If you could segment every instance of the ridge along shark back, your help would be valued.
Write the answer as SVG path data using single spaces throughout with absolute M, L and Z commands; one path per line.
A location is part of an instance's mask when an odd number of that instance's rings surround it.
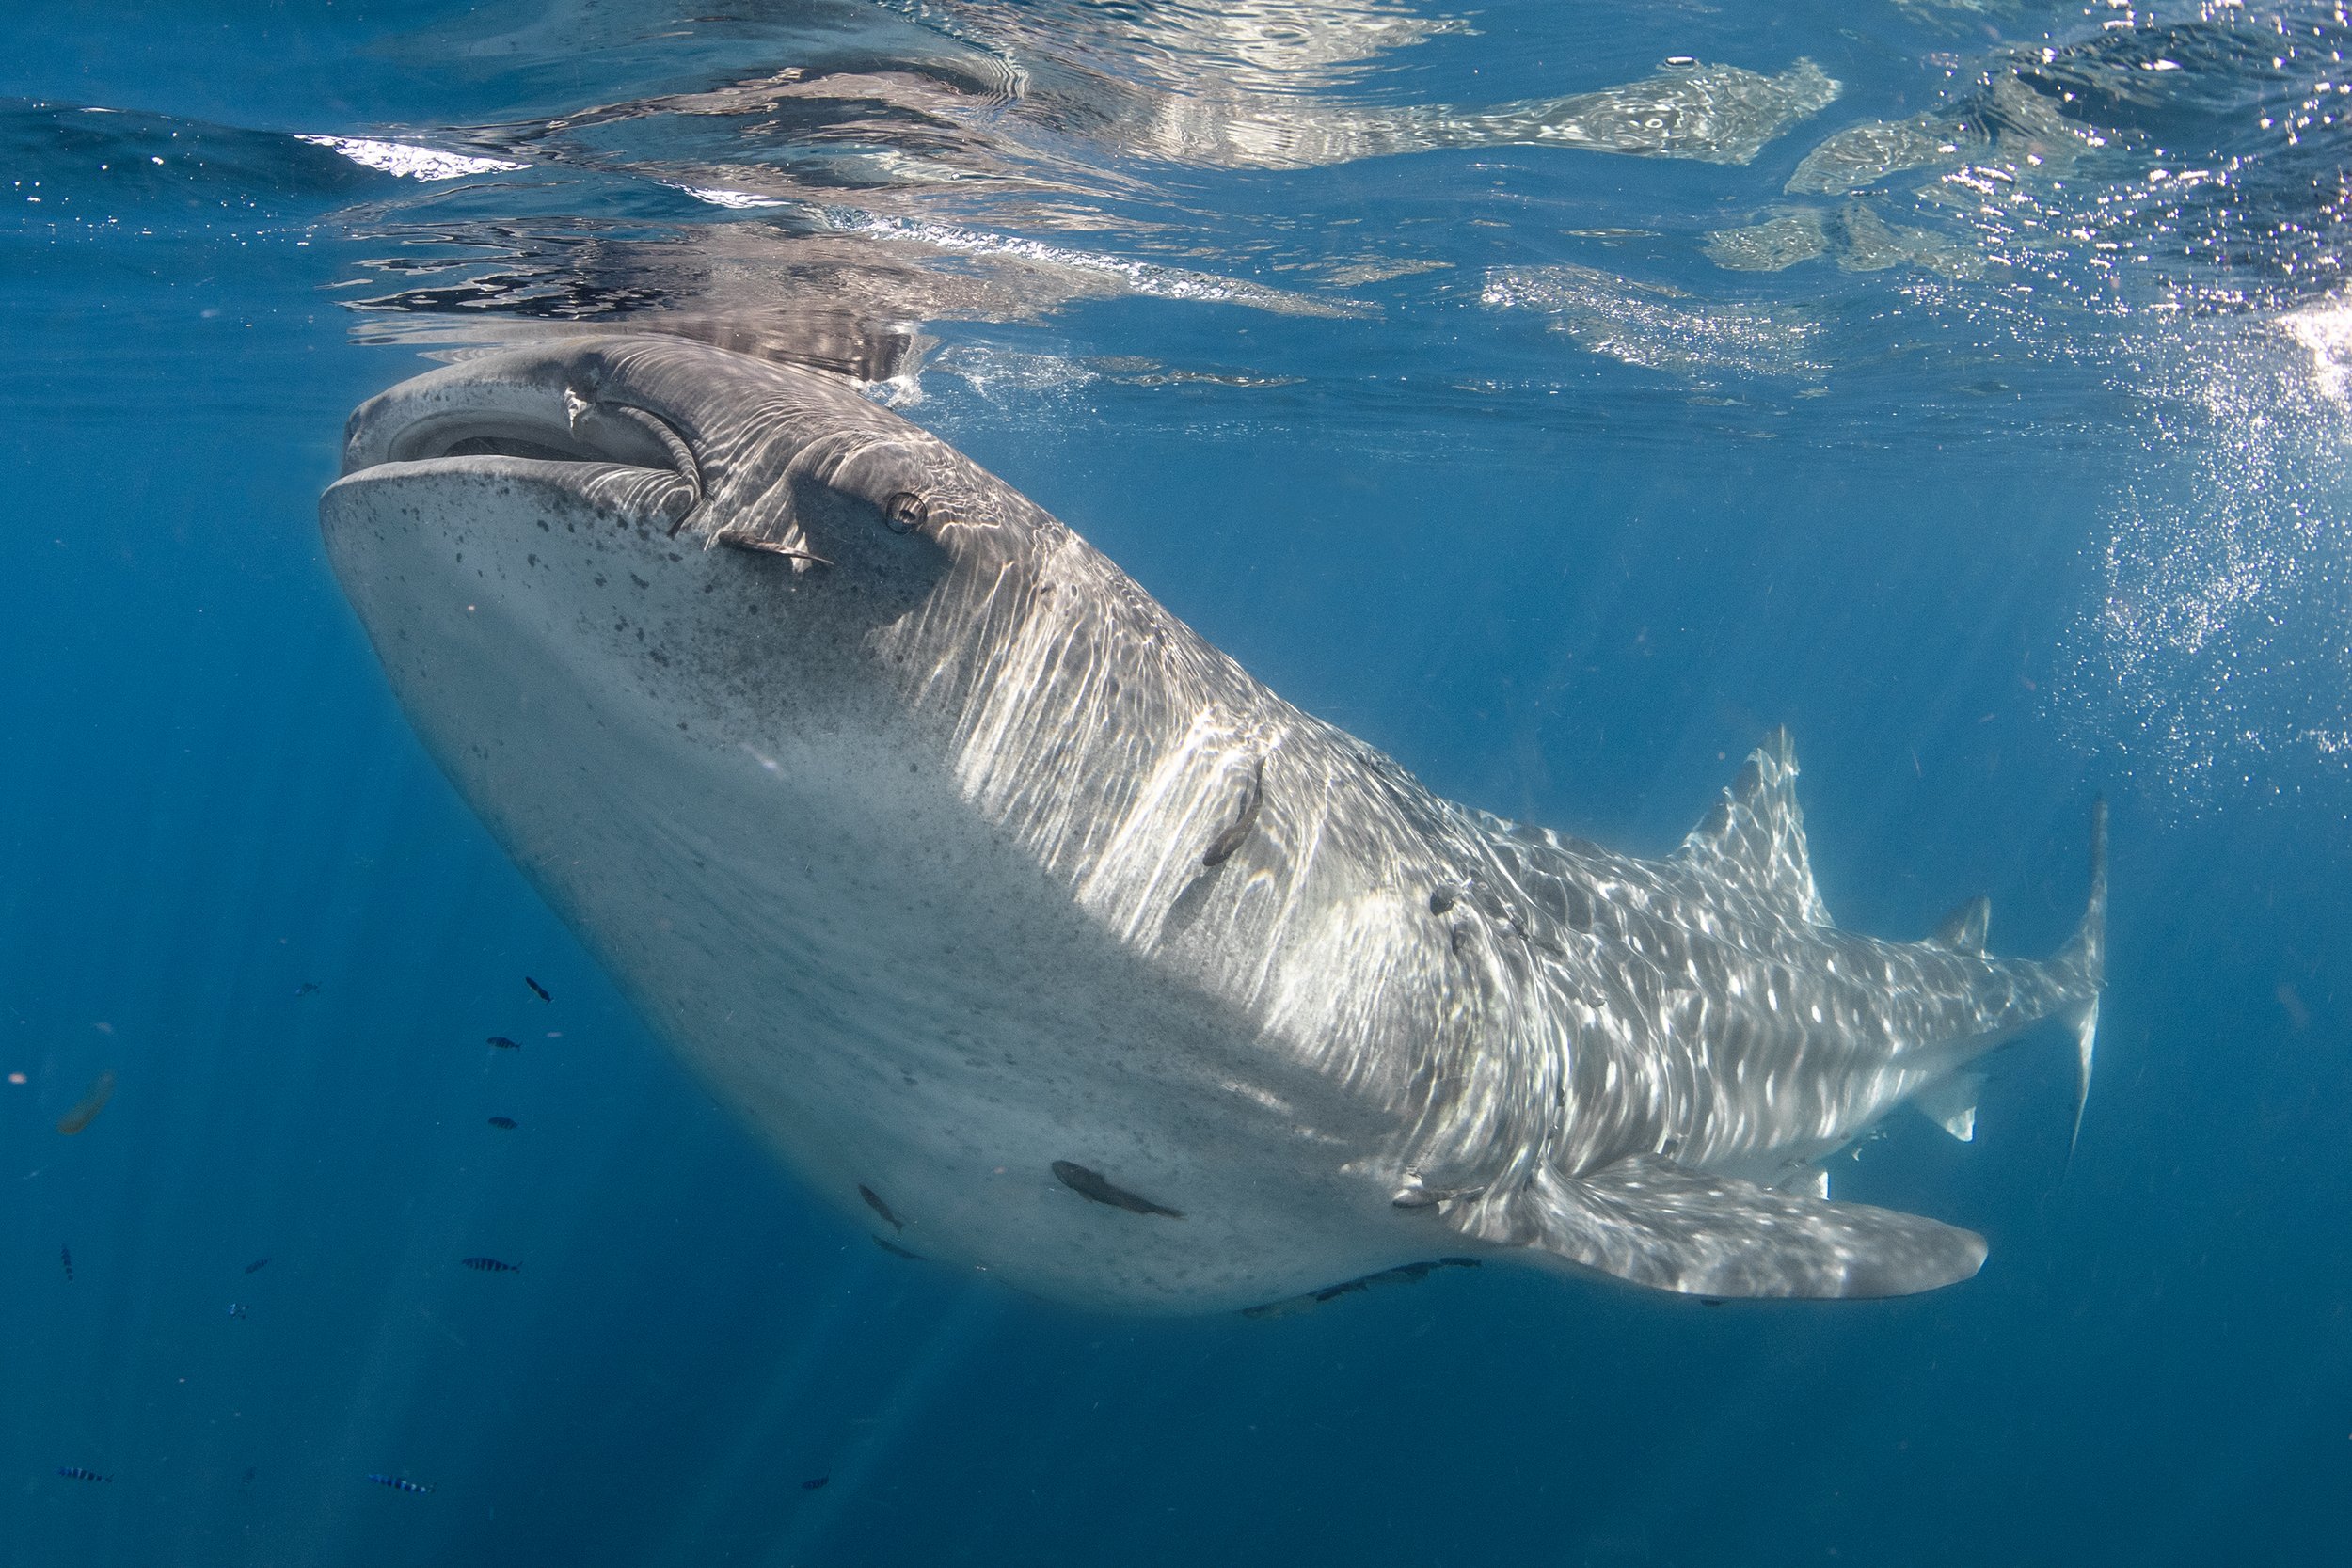
M 1983 1240 L 1936 1220 L 1830 1199 L 1820 1163 L 1909 1101 L 1963 1138 L 1973 1132 L 1973 1063 L 2043 1019 L 2071 1025 L 2087 1095 L 2103 970 L 2105 807 L 2093 814 L 2090 902 L 2075 937 L 2046 962 L 1988 957 L 1982 899 L 1920 943 L 1885 942 L 1834 927 L 1812 883 L 1788 737 L 1768 739 L 1700 827 L 1668 858 L 1631 858 L 1442 800 L 1362 742 L 1288 705 L 1184 626 L 1073 531 L 956 451 L 831 377 L 674 339 L 554 341 L 433 371 L 361 405 L 321 513 L 330 559 L 415 728 L 462 796 L 665 1039 L 810 1183 L 884 1243 L 1059 1300 L 1131 1311 L 1244 1308 L 1447 1254 L 1506 1255 L 1704 1297 L 1871 1297 L 1929 1290 L 1975 1274 Z

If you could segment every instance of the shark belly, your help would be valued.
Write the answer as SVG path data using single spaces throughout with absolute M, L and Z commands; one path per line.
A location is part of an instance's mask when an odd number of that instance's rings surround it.
M 1350 1166 L 1390 1130 L 1327 1083 L 1251 1049 L 1254 1029 L 1227 1006 L 1147 964 L 976 815 L 928 755 L 918 721 L 852 682 L 763 681 L 787 562 L 691 546 L 574 502 L 521 508 L 493 477 L 430 473 L 328 501 L 328 546 L 405 707 L 455 787 L 660 1034 L 804 1179 L 888 1243 L 1058 1299 L 1121 1309 L 1201 1310 L 1260 1304 L 1428 1256 L 1432 1234 Z M 713 602 L 739 601 L 724 639 L 710 634 Z M 1086 1174 L 1152 1212 L 1088 1196 Z

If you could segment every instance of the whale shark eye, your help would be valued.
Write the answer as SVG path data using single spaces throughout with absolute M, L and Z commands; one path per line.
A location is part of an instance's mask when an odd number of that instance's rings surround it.
M 928 521 L 929 508 L 923 497 L 912 491 L 899 491 L 891 496 L 883 509 L 884 525 L 894 533 L 902 535 L 913 533 Z

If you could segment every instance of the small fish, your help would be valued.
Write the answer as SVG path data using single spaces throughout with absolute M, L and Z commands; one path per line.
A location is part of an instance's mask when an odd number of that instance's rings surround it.
M 381 1473 L 370 1473 L 366 1478 L 369 1481 L 398 1491 L 415 1494 L 429 1494 L 435 1489 L 430 1485 L 418 1483 L 397 1477 Z
M 801 1484 L 802 1490 L 814 1492 L 824 1488 L 829 1482 L 830 1479 L 829 1475 L 803 1481 Z
M 516 1130 L 518 1124 L 514 1118 L 503 1116 L 492 1116 L 487 1118 L 487 1123 L 490 1127 L 503 1131 Z
M 877 1247 L 894 1256 L 914 1260 L 924 1260 L 923 1256 L 877 1235 L 868 1237 Z
M 487 1037 L 487 1042 L 491 1047 L 509 1050 L 520 1050 L 519 1043 L 503 1036 L 492 1036 Z
M 1437 1259 L 1412 1262 L 1275 1302 L 1242 1309 L 1242 1316 L 1252 1318 L 1286 1317 L 1344 1296 L 1381 1287 L 1419 1282 L 1441 1268 L 1479 1268 L 1478 1259 L 1461 1257 L 1444 1257 Z
M 903 1230 L 903 1223 L 882 1198 L 869 1187 L 860 1184 L 857 1189 L 863 1200 L 878 1214 L 896 1230 Z
M 294 993 L 294 999 L 300 999 L 318 992 L 321 988 L 318 983 L 305 980 L 298 985 Z
M 56 1132 L 64 1135 L 74 1135 L 85 1130 L 104 1107 L 114 1091 L 116 1075 L 110 1068 L 100 1072 L 86 1096 L 62 1117 L 56 1124 Z
M 243 1304 L 231 1302 L 227 1308 L 227 1315 L 233 1319 L 241 1319 L 247 1316 L 247 1309 Z
M 1450 1267 L 1474 1268 L 1481 1265 L 1473 1259 L 1448 1257 L 1432 1261 L 1419 1261 L 1397 1266 L 1311 1292 L 1318 1302 L 1327 1302 L 1340 1296 L 1387 1285 L 1414 1283 L 1423 1279 L 1439 1268 Z
M 524 975 L 525 985 L 544 1003 L 551 1003 L 551 994 L 532 976 Z
M 73 1268 L 70 1246 L 60 1244 L 60 1259 L 66 1279 L 70 1284 L 74 1278 Z
M 257 1470 L 255 1466 L 248 1466 L 245 1469 L 242 1479 L 243 1482 L 249 1483 L 256 1480 Z
M 272 1260 L 265 1256 L 246 1265 L 244 1271 L 245 1275 L 251 1275 L 263 1268 Z
M 485 1256 L 473 1256 L 460 1259 L 463 1266 L 481 1272 L 518 1272 L 519 1266 Z
M 56 1473 L 61 1478 L 88 1481 L 110 1481 L 114 1478 L 79 1466 L 58 1466 Z
M 1144 1215 L 1155 1215 L 1177 1219 L 1184 1217 L 1181 1212 L 1160 1205 L 1113 1184 L 1099 1173 L 1071 1162 L 1058 1160 L 1051 1163 L 1051 1171 L 1058 1180 L 1090 1201 Z

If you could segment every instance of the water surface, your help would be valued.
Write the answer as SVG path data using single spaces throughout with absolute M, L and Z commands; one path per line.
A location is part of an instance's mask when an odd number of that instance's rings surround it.
M 0 568 L 0 1563 L 2030 1563 L 2326 1560 L 2352 1465 L 2344 1120 L 2352 685 L 2344 213 L 2352 24 L 2337 6 L 1770 5 L 940 3 L 335 5 L 26 8 L 0 21 L 0 450 L 10 501 Z M 1838 1193 L 1969 1224 L 1994 1245 L 1979 1280 L 1908 1302 L 1720 1309 L 1490 1266 L 1270 1320 L 1089 1319 L 891 1258 L 782 1173 L 659 1049 L 432 769 L 323 563 L 314 515 L 351 404 L 438 359 L 555 332 L 674 331 L 847 373 L 1053 508 L 1277 691 L 1390 751 L 1444 794 L 1637 851 L 1670 848 L 1769 725 L 1796 733 L 1817 876 L 1841 924 L 1902 938 L 1986 891 L 1996 950 L 2043 953 L 2072 926 L 2090 798 L 2115 800 L 2115 902 L 2100 1076 L 2071 1163 L 2072 1056 L 2055 1030 L 2004 1054 L 1968 1147 L 1905 1115 L 1839 1166 Z M 72 1137 L 56 1126 L 109 1070 L 113 1097 Z

